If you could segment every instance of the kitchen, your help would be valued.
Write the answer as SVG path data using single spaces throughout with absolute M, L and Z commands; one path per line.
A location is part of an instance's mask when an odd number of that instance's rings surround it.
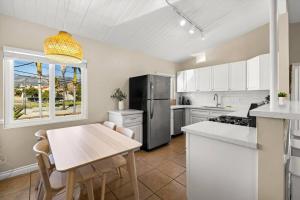
M 15 1 L 1 0 L 0 5 L 0 53 L 3 58 L 0 71 L 3 76 L 1 83 L 0 114 L 0 199 L 164 199 L 208 199 L 253 199 L 266 200 L 299 199 L 299 163 L 296 157 L 300 154 L 298 145 L 300 112 L 299 107 L 299 35 L 300 31 L 299 4 L 298 0 L 210 1 L 155 0 L 97 1 Z M 64 52 L 61 44 L 75 50 Z M 64 181 L 53 182 L 57 178 Z M 50 180 L 49 187 L 46 180 Z

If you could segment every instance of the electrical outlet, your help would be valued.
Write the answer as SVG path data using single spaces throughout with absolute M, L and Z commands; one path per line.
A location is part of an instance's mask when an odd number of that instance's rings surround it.
M 6 164 L 6 157 L 4 155 L 0 155 L 0 165 Z

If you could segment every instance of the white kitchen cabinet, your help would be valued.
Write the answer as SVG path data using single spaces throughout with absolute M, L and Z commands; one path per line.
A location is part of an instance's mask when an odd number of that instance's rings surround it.
M 180 71 L 178 72 L 177 73 L 177 78 L 176 82 L 177 88 L 177 92 L 185 92 L 185 86 L 186 88 L 185 83 L 185 79 L 184 75 L 185 77 L 185 73 L 184 71 Z
M 265 54 L 263 55 L 257 56 L 248 60 L 247 61 L 247 89 L 250 90 L 268 90 L 269 88 L 270 73 L 269 70 L 270 69 L 269 62 L 269 54 Z
M 214 66 L 212 67 L 213 77 L 213 85 L 212 89 L 215 91 L 227 91 L 228 89 L 228 74 L 229 76 L 228 69 L 229 64 L 223 64 L 221 65 Z
M 188 70 L 177 72 L 177 92 L 192 92 L 196 90 L 195 74 L 195 70 L 191 69 L 192 70 Z
M 143 143 L 143 124 L 142 126 L 143 118 L 143 111 L 137 110 L 124 110 L 120 111 L 118 110 L 116 111 L 109 111 L 109 121 L 113 122 L 118 126 L 119 126 L 131 129 L 134 133 L 134 139 L 140 142 L 141 143 Z
M 196 89 L 196 91 L 211 91 L 211 82 L 212 78 L 211 67 L 202 67 L 204 68 L 199 68 L 195 70 Z
M 193 70 L 189 70 L 185 71 L 185 75 L 186 81 L 185 79 L 186 85 L 186 92 L 191 92 L 195 91 L 196 87 L 195 86 L 196 82 L 195 81 L 195 70 L 191 69 Z
M 235 91 L 239 91 L 246 90 L 247 80 L 246 61 L 241 61 L 239 62 L 230 63 L 229 66 L 229 90 Z

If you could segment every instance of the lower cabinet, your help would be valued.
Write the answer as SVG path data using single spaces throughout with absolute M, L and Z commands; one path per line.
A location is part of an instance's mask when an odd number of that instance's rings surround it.
M 206 121 L 210 118 L 206 117 L 201 117 L 191 116 L 191 124 L 198 123 L 199 122 Z
M 134 139 L 140 142 L 141 144 L 143 141 L 143 137 L 142 133 L 143 131 L 143 127 L 140 123 L 140 125 L 136 125 L 125 127 L 130 129 L 135 133 L 134 138 Z
M 143 124 L 142 126 L 143 117 L 142 115 L 143 111 L 133 110 L 126 110 L 122 111 L 109 111 L 109 121 L 113 122 L 118 126 L 119 126 L 131 129 L 134 133 L 134 139 L 140 142 L 141 143 L 143 143 Z

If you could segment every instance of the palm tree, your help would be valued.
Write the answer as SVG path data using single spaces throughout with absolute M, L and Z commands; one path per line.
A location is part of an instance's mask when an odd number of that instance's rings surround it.
M 42 77 L 42 63 L 36 62 L 35 64 L 36 66 L 38 78 L 38 92 L 39 108 L 39 113 L 41 119 L 42 117 L 42 91 L 41 87 Z
M 65 101 L 67 94 L 66 95 L 67 91 L 67 85 L 65 75 L 66 71 L 66 67 L 68 66 L 64 65 L 61 65 L 61 69 L 63 81 L 63 105 L 62 103 L 63 108 L 61 109 L 65 110 L 66 109 L 65 105 Z
M 72 84 L 73 82 L 73 114 L 77 113 L 76 112 L 76 88 L 78 83 L 77 82 L 77 68 L 75 67 L 73 67 L 74 72 L 73 79 Z

